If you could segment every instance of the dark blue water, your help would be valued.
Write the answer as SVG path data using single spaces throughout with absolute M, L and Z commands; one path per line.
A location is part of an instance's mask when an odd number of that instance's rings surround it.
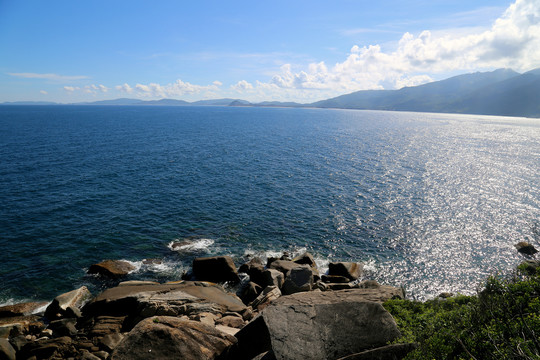
M 127 259 L 138 266 L 130 279 L 177 280 L 196 256 L 230 254 L 240 264 L 247 254 L 269 255 L 283 251 L 294 253 L 307 250 L 315 254 L 321 267 L 331 260 L 353 260 L 366 262 L 366 276 L 387 284 L 404 285 L 413 297 L 424 298 L 446 291 L 474 292 L 485 276 L 497 270 L 508 271 L 521 261 L 512 244 L 533 236 L 529 227 L 540 221 L 540 120 L 514 118 L 339 110 L 206 107 L 97 107 L 85 106 L 14 107 L 0 106 L 0 303 L 34 299 L 48 299 L 84 284 L 96 292 L 108 284 L 85 274 L 87 266 L 105 259 Z M 194 243 L 191 247 L 172 252 L 171 243 L 188 239 Z M 162 265 L 142 265 L 144 258 L 162 258 Z

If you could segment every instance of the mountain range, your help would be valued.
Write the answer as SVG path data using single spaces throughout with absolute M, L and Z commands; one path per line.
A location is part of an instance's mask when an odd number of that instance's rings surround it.
M 219 99 L 190 102 L 172 99 L 165 99 L 148 101 L 124 98 L 120 99 L 68 104 L 73 105 L 172 106 L 249 106 L 272 107 L 305 107 L 351 109 L 407 111 L 424 112 L 456 113 L 508 116 L 540 117 L 540 68 L 521 74 L 509 69 L 500 69 L 490 72 L 480 72 L 456 76 L 443 80 L 412 87 L 405 87 L 398 90 L 363 90 L 325 100 L 307 104 L 269 101 L 254 103 L 239 99 Z M 11 102 L 0 105 L 61 105 L 61 104 L 41 102 Z

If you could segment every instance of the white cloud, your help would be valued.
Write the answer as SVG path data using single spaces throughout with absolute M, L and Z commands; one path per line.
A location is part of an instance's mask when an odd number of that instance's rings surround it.
M 214 91 L 218 91 L 222 83 L 218 81 L 214 81 L 211 85 L 197 85 L 182 81 L 179 79 L 174 82 L 164 85 L 158 84 L 156 83 L 142 84 L 137 83 L 133 89 L 127 84 L 114 87 L 118 90 L 130 93 L 134 91 L 136 92 L 138 96 L 144 97 L 157 98 L 179 97 L 186 95 L 205 93 Z
M 40 90 L 40 93 L 44 95 L 47 95 L 48 93 L 48 92 L 44 90 Z
M 50 73 L 41 74 L 37 73 L 8 73 L 8 75 L 21 78 L 38 79 L 43 79 L 57 81 L 73 81 L 77 80 L 88 79 L 88 76 L 76 75 L 78 76 L 71 76 L 61 75 Z
M 133 92 L 133 88 L 126 83 L 125 83 L 122 85 L 115 86 L 115 88 L 116 90 L 124 92 L 130 94 Z
M 99 85 L 92 84 L 84 87 L 83 90 L 85 93 L 92 94 L 104 93 L 108 92 L 109 88 L 103 85 L 99 84 Z
M 278 73 L 273 75 L 270 81 L 265 83 L 257 82 L 257 90 L 277 98 L 285 91 L 296 99 L 322 98 L 364 89 L 388 89 L 419 85 L 431 81 L 434 74 L 456 71 L 490 70 L 496 68 L 509 67 L 519 71 L 524 71 L 540 66 L 540 0 L 517 0 L 488 28 L 475 33 L 451 32 L 441 32 L 433 33 L 427 30 L 416 36 L 406 32 L 400 39 L 395 49 L 383 52 L 380 45 L 359 46 L 354 44 L 345 60 L 329 67 L 323 62 L 309 64 L 306 68 L 295 68 L 289 64 L 283 65 Z
M 253 90 L 253 85 L 250 83 L 244 80 L 242 80 L 237 83 L 237 84 L 231 86 L 232 89 L 239 92 L 245 92 L 243 91 Z
M 99 93 L 104 93 L 108 92 L 109 88 L 105 86 L 100 84 L 101 85 L 90 84 L 92 85 L 87 85 L 83 87 L 64 86 L 63 89 L 71 93 L 72 93 L 76 91 L 81 91 L 88 94 L 92 94 L 95 95 Z

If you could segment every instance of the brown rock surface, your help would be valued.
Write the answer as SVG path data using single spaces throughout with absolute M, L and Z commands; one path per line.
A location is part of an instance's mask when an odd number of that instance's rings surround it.
M 20 303 L 12 305 L 8 305 L 0 307 L 0 318 L 5 317 L 23 316 L 30 315 L 40 309 L 45 307 L 49 303 L 45 302 L 27 302 L 25 303 Z
M 179 284 L 170 284 L 122 286 L 109 289 L 100 294 L 83 308 L 83 312 L 88 315 L 96 314 L 113 316 L 132 315 L 137 314 L 143 317 L 148 317 L 165 313 L 176 316 L 183 315 L 190 315 L 202 312 L 216 312 L 221 313 L 228 311 L 243 312 L 246 307 L 239 298 L 227 292 L 219 285 L 201 282 L 186 281 Z
M 105 260 L 99 263 L 91 265 L 88 271 L 89 274 L 99 274 L 110 278 L 115 279 L 122 277 L 126 275 L 131 271 L 135 270 L 135 266 L 126 261 L 120 260 Z
M 174 359 L 195 360 L 214 359 L 236 342 L 236 338 L 209 326 L 193 321 L 164 316 L 145 319 L 138 324 L 117 346 L 111 355 L 111 360 L 166 359 Z

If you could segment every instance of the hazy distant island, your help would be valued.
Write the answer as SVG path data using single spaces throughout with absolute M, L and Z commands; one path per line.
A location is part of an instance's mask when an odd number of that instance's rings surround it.
M 456 76 L 443 80 L 412 87 L 405 87 L 398 90 L 363 90 L 333 98 L 305 104 L 290 102 L 267 101 L 255 103 L 240 99 L 218 99 L 189 102 L 175 99 L 145 100 L 123 98 L 119 99 L 67 104 L 63 104 L 48 102 L 5 102 L 0 105 L 72 105 L 161 106 L 247 106 L 270 107 L 303 107 L 349 109 L 406 111 L 471 114 L 507 116 L 530 117 L 540 117 L 540 68 L 521 74 L 509 69 L 500 69 L 490 72 L 479 72 Z

